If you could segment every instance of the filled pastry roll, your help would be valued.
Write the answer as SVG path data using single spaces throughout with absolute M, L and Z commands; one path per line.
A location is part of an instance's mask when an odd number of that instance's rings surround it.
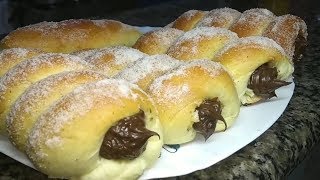
M 264 36 L 272 39 L 276 42 L 281 46 L 282 46 L 285 51 L 289 57 L 295 61 L 301 59 L 305 49 L 307 45 L 307 36 L 308 36 L 306 23 L 300 18 L 296 16 L 292 15 L 284 15 L 276 18 L 276 20 L 272 23 L 269 26 L 264 33 Z
M 48 53 L 37 56 L 28 60 L 23 61 L 12 68 L 6 74 L 0 78 L 0 133 L 5 133 L 6 126 L 5 125 L 5 120 L 11 106 L 20 95 L 31 85 L 36 82 L 42 79 L 51 75 L 59 73 L 65 71 L 78 70 L 90 68 L 90 65 L 76 56 L 61 54 Z
M 24 151 L 28 136 L 33 126 L 40 114 L 46 110 L 52 104 L 59 99 L 64 95 L 70 92 L 77 87 L 86 83 L 102 80 L 108 77 L 104 75 L 93 71 L 84 70 L 80 71 L 68 71 L 53 75 L 43 79 L 30 86 L 15 102 L 12 106 L 6 120 L 8 134 L 11 141 L 19 150 Z
M 34 49 L 16 48 L 11 48 L 9 49 L 5 49 L 1 51 L 0 52 L 0 77 L 4 75 L 7 71 L 20 62 L 38 55 L 42 53 L 41 51 Z
M 252 9 L 251 9 L 244 11 L 238 21 L 230 27 L 230 30 L 236 33 L 239 37 L 258 36 L 262 35 L 265 30 L 271 22 L 275 19 L 275 15 L 270 11 L 266 9 L 256 8 Z
M 260 37 L 251 37 L 241 38 L 237 41 L 234 41 L 228 44 L 215 56 L 214 60 L 219 62 L 226 68 L 233 78 L 242 104 L 250 104 L 276 96 L 275 91 L 278 88 L 289 84 L 291 83 L 285 82 L 292 75 L 294 68 L 292 62 L 291 62 L 281 46 L 271 39 L 264 37 Z
M 178 37 L 182 35 L 185 32 L 174 28 L 160 28 L 153 31 L 147 33 L 141 36 L 134 45 L 133 48 L 135 48 L 145 53 L 150 55 L 159 54 L 165 54 L 170 46 L 172 45 L 174 41 L 176 41 Z
M 181 15 L 174 21 L 166 26 L 166 27 L 170 27 L 178 29 L 184 31 L 188 31 L 195 27 L 200 20 L 206 15 L 207 11 L 194 10 L 190 10 L 185 12 Z
M 192 30 L 187 32 L 176 41 L 168 50 L 167 54 L 177 59 L 181 60 L 204 59 L 212 59 L 217 51 L 221 49 L 226 43 L 230 41 L 238 38 L 235 33 L 223 28 L 209 27 L 197 27 Z
M 163 127 L 165 144 L 180 144 L 192 141 L 198 133 L 202 135 L 207 139 L 216 131 L 223 131 L 232 125 L 238 115 L 240 108 L 240 102 L 232 78 L 224 68 L 219 63 L 207 60 L 188 61 L 184 64 L 155 79 L 151 85 L 148 91 L 154 100 L 159 112 L 159 117 Z
M 70 93 L 62 97 L 46 111 L 41 114 L 30 133 L 27 148 L 27 153 L 34 164 L 40 171 L 52 177 L 79 179 L 136 179 L 158 159 L 163 144 L 161 127 L 156 110 L 152 101 L 147 94 L 135 85 L 122 80 L 107 79 L 100 81 L 84 85 L 77 88 Z
M 118 45 L 132 46 L 140 36 L 141 34 L 135 27 L 124 24 L 118 21 L 101 19 L 103 20 L 74 19 L 57 22 L 42 22 L 19 28 L 13 31 L 2 40 L 0 44 L 0 47 L 5 48 L 21 47 L 28 48 L 37 48 L 47 52 L 53 52 L 70 53 L 84 49 L 108 47 Z
M 124 79 L 130 82 L 138 85 L 141 89 L 146 90 L 147 90 L 149 86 L 153 81 L 156 78 L 164 74 L 168 71 L 182 64 L 182 62 L 175 59 L 167 55 L 163 54 L 164 55 L 157 55 L 147 56 L 138 60 L 116 75 L 116 76 L 113 77 L 119 79 Z
M 123 69 L 125 68 L 131 63 L 141 58 L 146 56 L 147 55 L 133 48 L 124 46 L 113 46 L 115 47 L 104 48 L 96 51 L 92 51 L 91 55 L 86 56 L 85 61 L 86 61 L 91 64 L 95 67 L 95 70 L 99 71 L 109 76 L 113 76 Z
M 197 26 L 216 27 L 226 28 L 227 29 L 237 21 L 241 15 L 242 14 L 238 11 L 234 9 L 228 8 L 217 8 L 219 9 L 214 9 L 210 11 L 201 19 L 197 25 Z

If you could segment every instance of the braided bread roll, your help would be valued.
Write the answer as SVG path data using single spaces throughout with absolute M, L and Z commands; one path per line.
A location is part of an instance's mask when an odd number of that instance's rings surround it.
M 8 49 L 5 49 L 0 52 L 0 77 L 4 75 L 7 71 L 20 62 L 38 55 L 42 53 L 41 51 L 34 49 L 16 48 L 12 48 Z
M 128 47 L 122 46 L 117 46 L 113 47 L 105 48 L 93 51 L 94 50 L 89 50 L 88 54 L 84 55 L 82 53 L 82 56 L 86 56 L 85 61 L 86 61 L 91 64 L 95 67 L 95 70 L 99 71 L 105 74 L 110 77 L 113 76 L 125 68 L 131 63 L 132 63 L 137 60 L 146 56 L 147 55 L 143 53 L 138 50 Z
M 182 144 L 193 140 L 198 132 L 208 139 L 214 131 L 222 131 L 231 126 L 238 115 L 240 108 L 240 102 L 238 98 L 234 83 L 231 77 L 220 64 L 212 61 L 204 60 L 198 60 L 196 61 L 190 61 L 182 65 L 155 79 L 150 86 L 148 91 L 155 101 L 158 110 L 161 123 L 163 127 L 165 144 Z
M 62 72 L 66 71 L 77 70 L 85 69 L 90 68 L 89 64 L 83 61 L 78 57 L 70 55 L 62 54 L 47 54 L 42 54 L 31 59 L 23 61 L 15 66 L 7 72 L 4 76 L 0 78 L 0 133 L 5 134 L 6 130 L 5 121 L 6 117 L 9 112 L 11 106 L 24 91 L 34 83 L 48 76 Z
M 135 179 L 141 175 L 145 169 L 151 166 L 159 156 L 162 145 L 162 133 L 156 110 L 152 101 L 141 89 L 134 85 L 122 80 L 117 80 L 108 79 L 94 83 L 90 83 L 77 88 L 67 95 L 62 97 L 40 116 L 34 126 L 30 133 L 27 148 L 27 154 L 38 169 L 52 177 L 83 179 Z
M 185 19 L 183 27 L 175 26 L 173 22 L 166 26 L 188 31 L 197 27 L 218 27 L 227 28 L 236 33 L 239 37 L 258 36 L 265 36 L 272 39 L 282 46 L 290 59 L 298 60 L 302 57 L 304 50 L 307 45 L 307 27 L 305 22 L 299 17 L 289 14 L 277 17 L 273 13 L 266 9 L 260 8 L 256 8 L 247 10 L 242 13 L 240 13 L 236 10 L 228 8 L 222 8 L 218 9 L 214 9 L 208 12 L 204 12 L 200 18 L 193 18 L 194 14 L 203 11 L 194 10 L 188 11 L 184 13 L 174 21 L 181 21 L 178 19 Z
M 65 95 L 70 92 L 77 87 L 86 83 L 97 81 L 107 78 L 106 76 L 96 72 L 92 71 L 84 70 L 79 71 L 68 71 L 52 75 L 37 82 L 29 87 L 15 102 L 12 106 L 6 120 L 8 134 L 11 142 L 20 150 L 24 152 L 26 147 L 28 135 L 41 113 L 48 109 L 50 105 L 61 98 L 61 96 Z
M 5 48 L 21 47 L 28 48 L 35 48 L 40 49 L 46 52 L 54 52 L 69 53 L 85 49 L 98 48 L 120 45 L 132 46 L 140 36 L 141 34 L 137 29 L 133 27 L 114 20 L 98 20 L 76 19 L 67 20 L 58 22 L 43 22 L 19 28 L 13 31 L 2 40 L 0 44 L 0 47 Z
M 119 79 L 124 79 L 132 83 L 136 84 L 142 89 L 146 91 L 149 87 L 152 82 L 158 77 L 164 74 L 168 71 L 177 67 L 183 63 L 167 55 L 163 54 L 164 55 L 157 55 L 147 56 L 136 61 L 116 75 L 116 76 L 113 77 Z

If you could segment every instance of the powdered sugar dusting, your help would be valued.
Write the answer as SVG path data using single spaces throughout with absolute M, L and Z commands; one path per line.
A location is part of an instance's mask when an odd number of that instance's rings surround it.
M 176 68 L 171 70 L 167 73 L 166 74 L 155 79 L 151 85 L 149 89 L 152 94 L 156 95 L 157 99 L 156 101 L 159 103 L 172 102 L 178 102 L 181 97 L 185 95 L 189 92 L 189 88 L 187 84 L 181 84 L 179 85 L 175 84 L 171 84 L 164 86 L 164 82 L 169 80 L 174 77 L 181 76 L 183 77 L 187 75 L 187 71 L 191 68 L 198 67 L 205 71 L 213 78 L 214 78 L 220 74 L 225 71 L 222 65 L 219 63 L 208 60 L 203 60 L 199 60 L 189 61 L 186 63 Z
M 94 65 L 100 69 L 104 71 L 110 71 L 111 67 L 112 69 L 114 65 L 119 66 L 125 67 L 131 63 L 141 58 L 146 56 L 147 55 L 143 53 L 138 50 L 128 47 L 124 46 L 114 46 L 116 47 L 111 47 L 102 49 L 95 52 L 87 57 L 85 60 L 90 63 Z
M 306 23 L 303 20 L 296 16 L 287 14 L 287 15 L 280 16 L 276 18 L 276 19 L 270 26 L 265 33 L 264 36 L 268 37 L 274 40 L 282 46 L 288 55 L 289 57 L 293 57 L 295 48 L 295 42 L 299 34 L 302 38 L 307 39 L 307 35 L 308 36 Z
M 220 9 L 215 9 L 208 12 L 205 17 L 201 20 L 199 22 L 197 26 L 212 26 L 217 27 L 228 28 L 237 20 L 238 20 L 241 14 L 240 12 L 234 9 L 228 8 L 218 8 Z
M 141 90 L 135 85 L 123 80 L 106 79 L 94 83 L 90 83 L 79 87 L 70 93 L 63 97 L 55 104 L 50 107 L 48 111 L 41 115 L 35 125 L 29 137 L 29 141 L 31 145 L 35 148 L 41 147 L 41 141 L 45 141 L 47 148 L 52 148 L 52 147 L 60 144 L 61 135 L 60 132 L 63 127 L 71 123 L 76 119 L 78 120 L 80 119 L 75 117 L 83 116 L 91 110 L 100 106 L 112 103 L 120 103 L 121 105 L 120 99 L 127 98 L 135 101 L 139 95 L 133 90 L 137 89 Z M 41 153 L 41 148 L 39 150 Z
M 148 56 L 141 59 L 140 59 L 132 64 L 115 76 L 115 78 L 124 79 L 130 82 L 135 83 L 153 73 L 158 72 L 164 72 L 174 68 L 183 63 L 167 55 L 154 55 L 152 56 Z
M 9 56 L 13 56 L 19 58 L 24 57 L 29 53 L 27 52 L 33 51 L 28 49 L 22 48 L 11 48 L 9 49 L 5 49 L 1 51 L 0 52 L 0 65 L 2 61 L 2 60 L 7 57 Z
M 72 53 L 72 55 L 75 55 L 81 58 L 81 59 L 85 59 L 92 55 L 100 50 L 101 49 L 90 49 L 88 50 L 83 50 Z
M 198 10 L 189 10 L 185 12 L 178 18 L 184 19 L 188 21 L 192 19 L 197 13 L 202 12 Z
M 152 32 L 152 35 L 156 37 L 157 41 L 161 42 L 164 46 L 168 46 L 172 44 L 176 39 L 184 33 L 185 32 L 174 28 L 161 28 Z
M 250 36 L 252 37 L 248 37 L 240 38 L 237 40 L 232 41 L 225 45 L 216 55 L 216 57 L 220 56 L 229 50 L 229 49 L 246 45 L 256 46 L 258 48 L 272 48 L 276 49 L 282 54 L 285 56 L 286 56 L 286 54 L 283 48 L 273 40 L 269 38 L 260 36 Z
M 74 70 L 89 67 L 89 63 L 88 65 L 85 61 L 82 61 L 79 57 L 71 55 L 64 54 L 60 54 L 48 53 L 46 54 L 42 54 L 38 56 L 22 62 L 13 68 L 8 71 L 4 76 L 0 78 L 0 99 L 2 98 L 3 94 L 6 90 L 8 85 L 12 83 L 18 84 L 19 83 L 26 83 L 30 80 L 27 79 L 29 75 L 34 73 L 38 70 L 45 66 L 53 68 L 58 65 L 60 66 L 64 66 Z

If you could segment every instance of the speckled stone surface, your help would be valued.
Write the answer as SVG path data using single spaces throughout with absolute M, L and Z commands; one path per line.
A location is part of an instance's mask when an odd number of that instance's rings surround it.
M 303 18 L 308 21 L 309 43 L 305 57 L 299 62 L 295 64 L 294 80 L 296 85 L 294 94 L 287 108 L 283 114 L 274 125 L 258 138 L 234 154 L 218 163 L 206 169 L 194 172 L 190 174 L 178 177 L 173 177 L 168 179 L 229 179 L 283 179 L 287 177 L 295 167 L 304 160 L 319 141 L 320 137 L 320 97 L 319 99 L 320 86 L 320 11 L 311 9 L 307 11 L 301 10 Z M 200 5 L 195 1 L 188 1 L 184 3 L 178 1 L 151 7 L 106 15 L 104 17 L 120 20 L 129 24 L 140 25 L 162 26 L 170 22 L 176 17 L 185 11 L 192 8 L 197 9 L 212 9 L 217 7 Z M 0 179 L 47 179 L 46 176 L 0 153 Z

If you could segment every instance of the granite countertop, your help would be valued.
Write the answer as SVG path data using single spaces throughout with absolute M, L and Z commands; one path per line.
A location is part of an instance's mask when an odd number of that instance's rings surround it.
M 258 138 L 243 148 L 227 158 L 206 169 L 197 171 L 187 175 L 171 178 L 169 179 L 282 179 L 288 176 L 292 170 L 308 156 L 314 146 L 318 144 L 320 137 L 320 122 L 319 115 L 320 99 L 318 95 L 320 88 L 320 19 L 320 13 L 319 9 L 312 8 L 312 3 L 303 6 L 299 6 L 300 1 L 296 1 L 299 5 L 292 6 L 289 13 L 298 15 L 302 17 L 307 21 L 308 27 L 308 47 L 304 58 L 299 62 L 295 64 L 294 81 L 296 86 L 293 96 L 287 108 L 275 124 Z M 102 16 L 103 17 L 119 20 L 129 24 L 143 26 L 147 25 L 154 26 L 163 26 L 170 22 L 183 12 L 190 9 L 202 9 L 207 10 L 215 8 L 233 4 L 216 3 L 202 4 L 197 1 L 186 0 L 188 1 L 172 1 L 147 8 L 143 8 L 114 13 Z M 46 176 L 0 153 L 0 179 L 46 179 Z M 254 7 L 247 3 L 246 6 L 232 7 L 241 10 Z

